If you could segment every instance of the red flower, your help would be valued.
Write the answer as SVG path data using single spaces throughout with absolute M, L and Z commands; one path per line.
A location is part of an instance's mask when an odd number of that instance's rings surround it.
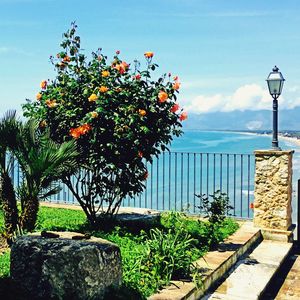
M 149 175 L 148 171 L 146 171 L 143 175 L 143 180 L 146 180 L 147 179 Z
M 179 118 L 181 122 L 182 121 L 186 120 L 188 116 L 187 113 L 188 112 L 183 112 L 180 116 Z
M 179 110 L 180 107 L 179 104 L 174 104 L 170 110 L 170 111 L 174 113 Z
M 252 201 L 249 205 L 249 207 L 250 209 L 254 209 L 254 203 Z
M 142 151 L 138 151 L 138 155 L 141 159 L 143 156 L 143 152 Z
M 139 74 L 135 75 L 134 77 L 136 80 L 140 80 L 141 79 L 141 75 Z
M 116 53 L 118 56 L 120 54 L 120 50 L 117 50 Z

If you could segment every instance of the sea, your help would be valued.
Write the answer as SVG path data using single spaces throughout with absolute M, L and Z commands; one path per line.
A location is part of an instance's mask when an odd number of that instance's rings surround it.
M 226 159 L 226 154 L 253 154 L 255 150 L 262 150 L 271 149 L 272 139 L 271 135 L 257 134 L 253 134 L 244 132 L 208 131 L 186 130 L 183 135 L 177 138 L 174 138 L 170 148 L 171 151 L 193 153 L 217 153 L 224 154 Z M 294 150 L 293 163 L 293 198 L 292 202 L 293 212 L 293 222 L 296 222 L 297 196 L 297 182 L 300 177 L 300 147 L 297 142 L 279 137 L 279 147 L 283 150 Z M 253 201 L 253 191 L 254 189 L 253 178 L 251 178 L 251 184 L 247 187 L 243 187 L 243 194 L 247 193 L 250 194 L 250 202 Z M 254 163 L 251 155 L 250 177 L 253 177 Z M 243 211 L 248 211 L 247 205 L 244 205 Z M 241 174 L 237 174 L 238 181 Z M 233 190 L 231 186 L 229 190 Z M 250 209 L 250 217 L 252 216 Z

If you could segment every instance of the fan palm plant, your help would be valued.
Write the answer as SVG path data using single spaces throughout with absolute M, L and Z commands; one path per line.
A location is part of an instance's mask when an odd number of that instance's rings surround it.
M 11 157 L 7 157 L 8 145 L 15 144 L 16 140 L 15 141 L 16 136 L 15 134 L 16 130 L 19 125 L 15 117 L 15 111 L 8 111 L 5 115 L 0 121 L 0 204 L 4 214 L 5 231 L 7 238 L 11 237 L 14 231 L 16 230 L 18 222 L 18 212 L 16 200 L 15 193 L 12 181 L 9 175 L 10 169 L 14 162 Z
M 39 200 L 44 199 L 60 191 L 60 188 L 57 182 L 65 176 L 69 175 L 77 170 L 76 158 L 77 154 L 76 145 L 74 141 L 67 142 L 59 145 L 52 141 L 50 138 L 48 130 L 41 131 L 37 122 L 32 120 L 23 123 L 17 120 L 13 132 L 14 136 L 10 138 L 7 144 L 7 148 L 18 161 L 23 177 L 23 181 L 17 191 L 18 197 L 21 203 L 21 213 L 18 222 L 20 226 L 23 230 L 32 231 L 35 226 L 39 205 Z

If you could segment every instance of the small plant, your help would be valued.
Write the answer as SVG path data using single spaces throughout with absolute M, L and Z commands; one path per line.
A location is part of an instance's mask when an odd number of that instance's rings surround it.
M 229 198 L 226 193 L 222 193 L 219 189 L 213 193 L 213 194 L 208 196 L 204 194 L 200 195 L 196 195 L 200 200 L 200 205 L 197 207 L 206 214 L 205 217 L 207 217 L 210 223 L 216 224 L 220 224 L 221 223 L 225 220 L 226 216 L 230 215 L 229 212 L 233 207 L 230 205 Z M 211 198 L 212 200 L 208 199 Z

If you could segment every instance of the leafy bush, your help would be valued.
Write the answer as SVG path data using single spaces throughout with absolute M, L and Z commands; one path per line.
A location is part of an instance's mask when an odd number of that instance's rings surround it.
M 78 149 L 81 154 L 78 158 L 78 166 L 82 171 L 77 173 L 75 183 L 68 176 L 64 181 L 82 207 L 92 225 L 96 224 L 97 220 L 96 213 L 113 214 L 127 195 L 132 196 L 141 192 L 144 188 L 144 182 L 148 175 L 146 167 L 147 161 L 152 161 L 152 157 L 165 150 L 173 138 L 173 135 L 178 136 L 182 133 L 180 121 L 187 119 L 187 114 L 181 110 L 176 100 L 180 84 L 177 76 L 164 75 L 153 81 L 151 74 L 157 69 L 158 65 L 152 62 L 154 54 L 150 51 L 145 53 L 146 66 L 143 70 L 140 63 L 129 64 L 120 58 L 120 51 L 115 52 L 112 63 L 103 53 L 101 49 L 93 53 L 90 61 L 82 52 L 80 46 L 81 39 L 76 34 L 77 26 L 73 23 L 71 29 L 64 33 L 64 39 L 61 44 L 62 50 L 51 60 L 57 72 L 56 79 L 50 82 L 44 80 L 41 84 L 41 90 L 37 96 L 37 101 L 29 102 L 23 106 L 25 116 L 37 119 L 41 127 L 51 129 L 51 138 L 60 143 L 72 139 L 76 139 Z
M 226 193 L 222 193 L 219 189 L 213 193 L 214 194 L 208 196 L 204 194 L 202 195 L 196 195 L 196 197 L 200 198 L 200 204 L 198 207 L 199 209 L 204 211 L 205 215 L 211 223 L 215 224 L 218 223 L 222 223 L 225 219 L 228 214 L 229 216 L 229 212 L 232 208 L 229 203 L 229 198 Z

